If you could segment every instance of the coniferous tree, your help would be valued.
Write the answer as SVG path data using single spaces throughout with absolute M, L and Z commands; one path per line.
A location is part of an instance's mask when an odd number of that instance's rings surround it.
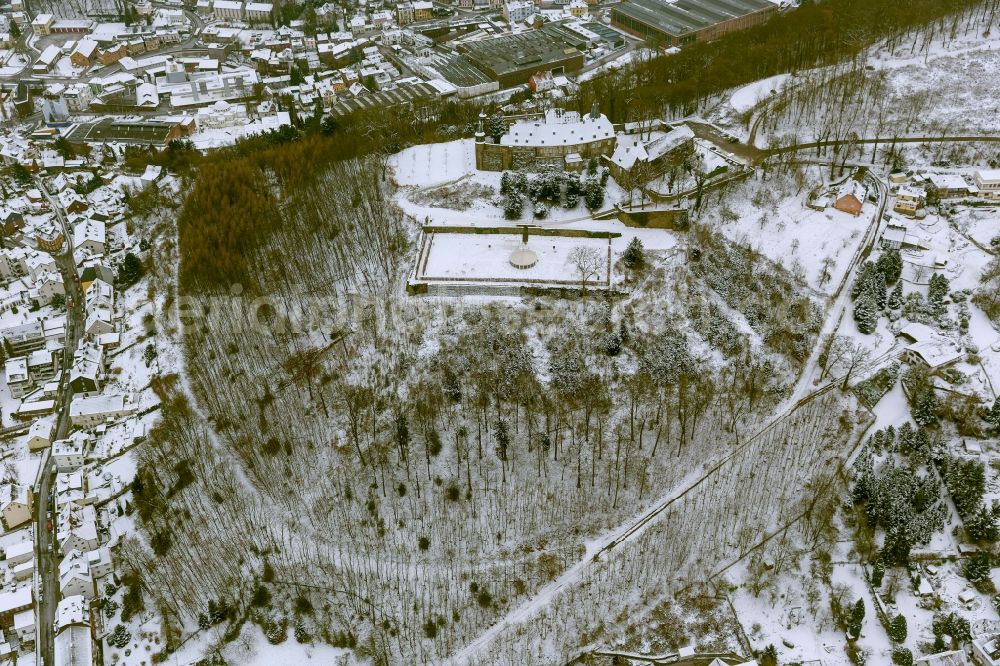
M 896 311 L 900 310 L 903 304 L 902 291 L 902 282 L 897 281 L 896 284 L 889 295 L 886 305 L 889 310 Z
M 637 236 L 632 238 L 623 255 L 623 263 L 629 268 L 634 268 L 642 264 L 644 260 L 644 249 L 642 243 Z
M 864 600 L 859 598 L 855 604 L 851 607 L 850 616 L 848 622 L 848 634 L 851 639 L 855 640 L 860 636 L 865 615 L 865 609 Z
M 929 285 L 928 298 L 928 303 L 934 314 L 941 314 L 946 310 L 945 303 L 949 290 L 949 281 L 942 275 L 936 273 L 931 276 Z
M 859 332 L 866 334 L 870 334 L 874 332 L 877 326 L 878 320 L 878 310 L 871 293 L 867 292 L 860 296 L 855 305 L 854 312 L 854 318 Z
M 907 623 L 904 615 L 897 615 L 890 621 L 888 629 L 888 634 L 891 640 L 898 643 L 905 642 L 907 635 Z
M 501 138 L 507 130 L 507 124 L 503 115 L 499 113 L 496 113 L 489 117 L 487 131 L 493 139 L 495 143 L 500 143 Z
M 520 219 L 523 213 L 524 201 L 521 195 L 516 192 L 510 192 L 504 200 L 504 215 L 506 219 L 511 220 Z
M 1000 430 L 1000 398 L 996 398 L 986 417 L 987 422 L 991 425 L 994 430 Z
M 901 256 L 898 250 L 889 250 L 879 257 L 876 263 L 877 270 L 884 276 L 886 285 L 893 285 L 897 283 L 901 277 L 902 267 L 902 261 Z

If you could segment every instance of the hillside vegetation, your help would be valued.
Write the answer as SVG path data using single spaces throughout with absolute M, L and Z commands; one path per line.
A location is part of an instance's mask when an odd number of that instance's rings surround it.
M 318 640 L 351 647 L 379 664 L 440 663 L 555 579 L 565 583 L 559 596 L 536 610 L 532 625 L 508 630 L 496 644 L 476 643 L 479 663 L 522 664 L 572 658 L 587 644 L 679 589 L 698 585 L 793 523 L 809 545 L 825 535 L 820 505 L 862 418 L 836 392 L 770 422 L 819 333 L 822 306 L 798 278 L 756 253 L 696 225 L 684 254 L 648 256 L 635 271 L 628 299 L 535 300 L 522 307 L 412 299 L 403 294 L 416 225 L 394 206 L 386 157 L 406 144 L 467 134 L 479 109 L 450 102 L 436 107 L 429 123 L 391 113 L 312 124 L 249 140 L 201 159 L 170 150 L 152 159 L 180 163 L 194 181 L 177 223 L 180 264 L 176 292 L 163 303 L 165 321 L 183 335 L 186 374 L 156 379 L 164 403 L 163 420 L 142 449 L 133 500 L 143 535 L 125 543 L 132 601 L 160 609 L 175 635 L 200 628 L 220 654 L 244 622 L 258 622 L 272 642 Z M 599 95 L 616 121 L 632 113 L 623 100 L 637 94 L 647 113 L 662 114 L 762 76 L 850 57 L 879 39 L 902 39 L 915 24 L 946 29 L 950 12 L 985 6 L 973 2 L 833 0 L 806 6 L 759 28 L 599 78 L 585 86 L 579 104 Z M 587 564 L 584 543 L 697 481 L 614 557 Z

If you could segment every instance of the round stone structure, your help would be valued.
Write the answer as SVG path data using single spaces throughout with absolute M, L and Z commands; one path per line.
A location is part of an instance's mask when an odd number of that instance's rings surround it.
M 538 262 L 538 258 L 535 252 L 523 246 L 510 253 L 509 262 L 515 268 L 523 270 L 529 269 L 535 266 Z

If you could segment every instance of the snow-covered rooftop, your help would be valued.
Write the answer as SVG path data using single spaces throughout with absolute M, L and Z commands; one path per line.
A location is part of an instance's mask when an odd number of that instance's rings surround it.
M 614 137 L 614 128 L 609 119 L 602 114 L 595 119 L 590 113 L 581 118 L 577 112 L 564 112 L 559 109 L 550 109 L 546 113 L 544 122 L 531 121 L 517 122 L 511 125 L 508 132 L 501 137 L 501 145 L 532 147 L 539 147 L 573 145 L 607 139 Z

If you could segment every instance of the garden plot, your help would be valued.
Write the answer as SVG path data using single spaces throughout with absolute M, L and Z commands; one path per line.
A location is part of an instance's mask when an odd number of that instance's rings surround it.
M 608 260 L 610 249 L 609 239 L 584 238 L 553 236 L 531 236 L 526 247 L 537 255 L 537 263 L 531 268 L 515 268 L 510 262 L 511 254 L 523 247 L 520 234 L 428 233 L 416 274 L 417 281 L 452 282 L 498 282 L 507 283 L 580 285 L 581 275 L 574 262 L 573 253 L 579 249 L 586 250 L 597 259 L 599 266 L 595 273 L 587 276 L 586 286 L 606 287 L 610 285 L 610 270 Z
M 956 226 L 964 235 L 985 247 L 990 247 L 991 240 L 995 237 L 1000 236 L 1000 209 L 993 207 L 989 208 L 957 207 L 953 215 L 953 220 Z

